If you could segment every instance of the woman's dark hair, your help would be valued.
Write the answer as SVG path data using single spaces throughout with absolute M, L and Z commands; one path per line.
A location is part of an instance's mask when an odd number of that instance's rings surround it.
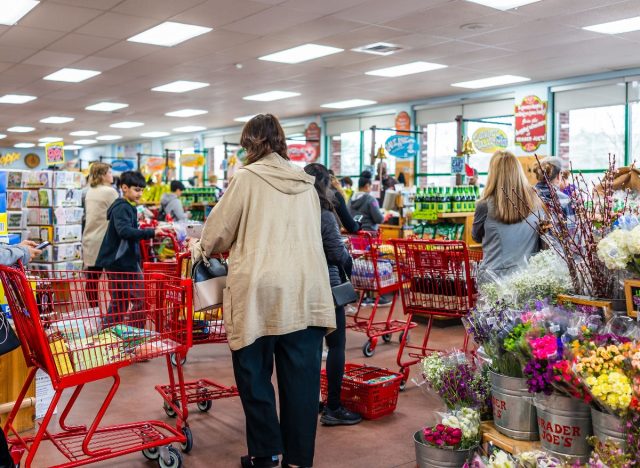
M 305 166 L 304 170 L 306 173 L 315 177 L 315 181 L 314 185 L 319 197 L 321 208 L 327 210 L 334 211 L 334 201 L 335 196 L 331 190 L 331 177 L 326 167 L 317 163 L 313 163 Z
M 281 156 L 284 159 L 289 160 L 285 134 L 277 118 L 271 114 L 258 114 L 246 123 L 243 129 L 240 141 L 240 145 L 247 151 L 247 164 L 253 163 L 274 152 Z
M 368 185 L 372 183 L 372 179 L 369 177 L 365 177 L 365 176 L 361 174 L 358 181 L 358 188 L 361 189 Z
M 551 163 L 547 162 L 542 162 L 533 169 L 539 182 L 543 182 L 547 179 L 550 181 L 554 181 L 562 173 L 561 168 Z
M 121 174 L 120 179 L 120 186 L 125 185 L 129 187 L 133 187 L 146 188 L 146 182 L 144 176 L 138 171 L 126 171 Z
M 341 179 L 341 183 L 343 187 L 348 186 L 353 186 L 353 181 L 350 177 L 346 176 Z
M 372 172 L 368 170 L 361 171 L 360 178 L 364 178 L 371 179 L 373 178 L 373 176 Z

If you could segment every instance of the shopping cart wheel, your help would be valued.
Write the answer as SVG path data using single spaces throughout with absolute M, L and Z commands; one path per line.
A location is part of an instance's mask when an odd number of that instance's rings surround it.
M 182 456 L 178 450 L 173 447 L 168 447 L 168 458 L 169 459 L 165 460 L 161 457 L 158 458 L 158 463 L 160 468 L 178 468 L 182 467 Z
M 382 335 L 382 338 L 385 343 L 390 343 L 392 340 L 392 335 L 391 333 L 387 333 L 387 334 Z
M 409 375 L 409 368 L 400 368 L 399 373 L 403 374 L 403 377 L 401 381 L 399 389 L 400 391 L 404 391 L 405 390 Z
M 171 353 L 170 355 L 170 359 L 173 366 L 176 367 L 177 365 L 177 357 L 176 353 Z M 181 365 L 184 365 L 186 362 L 188 357 L 184 356 L 181 361 Z
M 197 402 L 197 406 L 200 411 L 203 412 L 208 412 L 212 407 L 212 400 L 204 400 L 206 401 L 201 401 Z
M 158 447 L 153 447 L 146 449 L 142 450 L 142 452 L 143 456 L 149 460 L 158 460 L 160 456 L 160 453 Z
M 171 406 L 165 401 L 163 405 L 165 411 L 168 417 L 174 418 L 178 415 L 177 414 Z M 179 404 L 178 402 L 174 403 L 179 406 Z
M 362 351 L 365 357 L 371 357 L 375 354 L 375 349 L 371 342 L 372 341 L 367 341 L 364 346 L 363 345 Z
M 183 453 L 188 453 L 192 450 L 193 446 L 193 438 L 192 433 L 189 427 L 184 427 L 183 426 L 182 431 L 186 438 L 186 442 L 180 445 Z
M 405 331 L 401 331 L 399 337 L 399 342 L 402 342 Z M 410 340 L 410 332 L 407 332 L 407 335 L 406 342 L 409 342 Z

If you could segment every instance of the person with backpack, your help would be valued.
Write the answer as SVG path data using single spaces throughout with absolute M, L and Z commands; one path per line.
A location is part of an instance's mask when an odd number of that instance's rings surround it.
M 175 180 L 170 183 L 170 193 L 165 193 L 162 197 L 160 203 L 160 207 L 158 219 L 160 221 L 166 221 L 168 216 L 174 221 L 186 221 L 189 216 L 185 212 L 180 198 L 185 188 L 184 184 L 179 181 Z

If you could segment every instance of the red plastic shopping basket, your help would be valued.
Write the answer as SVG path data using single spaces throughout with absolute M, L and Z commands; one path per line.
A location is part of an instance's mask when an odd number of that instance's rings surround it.
M 368 420 L 376 419 L 394 412 L 396 407 L 402 378 L 402 374 L 376 367 L 347 363 L 345 369 L 342 385 L 341 399 L 344 406 L 351 411 L 358 413 Z M 323 401 L 326 401 L 328 391 L 326 371 L 322 369 L 321 376 L 321 392 Z

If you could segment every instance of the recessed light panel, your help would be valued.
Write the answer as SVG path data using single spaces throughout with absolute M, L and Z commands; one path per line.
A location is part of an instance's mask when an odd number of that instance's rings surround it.
M 57 137 L 43 137 L 45 138 L 40 138 L 38 141 L 42 143 L 49 143 L 54 142 L 63 141 L 63 138 Z
M 9 104 L 21 104 L 32 101 L 38 98 L 34 96 L 25 95 L 9 94 L 0 97 L 0 103 Z
M 157 138 L 167 136 L 171 134 L 169 132 L 157 131 L 153 131 L 151 132 L 147 132 L 143 133 L 139 136 L 149 138 Z
M 87 145 L 92 144 L 97 142 L 97 140 L 93 139 L 82 139 L 74 141 L 74 144 L 81 145 Z
M 90 136 L 98 134 L 98 132 L 97 131 L 85 130 L 80 130 L 82 131 L 78 131 L 70 132 L 70 135 L 75 136 Z
M 13 146 L 16 148 L 30 148 L 35 147 L 35 144 L 33 143 L 17 143 Z
M 467 0 L 467 1 L 475 3 L 500 10 L 504 11 L 515 8 L 534 3 L 541 1 L 542 0 Z
M 247 122 L 252 119 L 256 115 L 247 115 L 249 116 L 244 116 L 235 118 L 234 121 L 243 123 Z
M 52 116 L 40 120 L 41 123 L 58 124 L 62 124 L 70 122 L 74 120 L 74 118 L 61 116 Z
M 503 75 L 464 82 L 454 83 L 450 86 L 474 89 L 485 88 L 530 81 L 530 78 L 511 75 Z
M 74 83 L 83 81 L 98 75 L 102 73 L 99 71 L 81 69 L 69 68 L 64 68 L 60 70 L 49 75 L 44 77 L 43 80 L 55 81 L 70 82 Z
M 145 31 L 128 39 L 128 41 L 155 45 L 169 47 L 173 46 L 198 36 L 209 32 L 213 30 L 212 28 L 168 21 Z
M 175 117 L 189 117 L 206 114 L 209 111 L 198 109 L 183 109 L 177 111 L 169 112 L 165 114 L 166 116 Z
M 264 102 L 268 102 L 273 101 L 300 96 L 300 93 L 284 91 L 271 91 L 268 92 L 247 96 L 242 99 L 247 100 L 251 100 Z
M 264 56 L 259 58 L 260 60 L 291 64 L 295 64 L 334 54 L 343 52 L 343 49 L 315 44 L 305 44 L 300 46 L 299 46 Z
M 25 15 L 41 2 L 34 0 L 7 0 L 2 2 L 0 10 L 0 24 L 10 26 L 14 25 Z
M 104 141 L 108 141 L 117 140 L 122 138 L 122 136 L 116 135 L 100 135 L 96 137 L 97 140 Z
M 138 127 L 144 125 L 144 123 L 140 122 L 128 121 L 125 121 L 116 123 L 110 125 L 111 128 L 121 128 L 125 129 Z
M 82 148 L 82 146 L 73 144 L 74 145 L 65 145 L 64 148 L 66 150 L 78 150 Z
M 89 106 L 85 108 L 87 110 L 109 112 L 128 107 L 128 104 L 123 103 L 107 102 L 101 102 L 96 104 Z
M 210 86 L 210 83 L 192 81 L 178 80 L 164 85 L 152 88 L 152 91 L 165 92 L 178 93 L 182 93 Z
M 448 67 L 445 65 L 421 61 L 417 61 L 401 65 L 384 68 L 366 72 L 367 75 L 387 77 L 398 77 L 435 70 Z
M 0 139 L 3 139 L 7 137 L 7 135 L 5 134 L 0 134 Z
M 35 128 L 34 127 L 22 126 L 15 126 L 7 129 L 8 131 L 18 133 L 27 133 L 35 130 Z
M 629 18 L 585 27 L 582 29 L 605 34 L 620 34 L 640 30 L 640 16 Z
M 360 99 L 353 99 L 349 100 L 342 101 L 331 103 L 323 104 L 320 106 L 326 108 L 339 109 L 344 109 L 372 105 L 377 103 L 376 101 Z
M 206 129 L 206 127 L 200 126 L 184 126 L 182 127 L 174 128 L 173 131 L 178 132 L 184 133 L 201 131 Z

